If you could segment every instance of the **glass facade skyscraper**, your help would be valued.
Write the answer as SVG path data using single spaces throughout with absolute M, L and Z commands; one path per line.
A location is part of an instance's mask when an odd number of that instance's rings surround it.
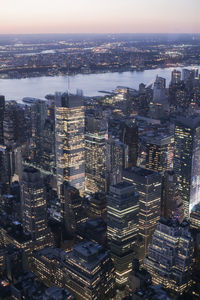
M 126 182 L 122 182 L 110 187 L 110 191 L 107 198 L 107 232 L 108 244 L 111 251 L 111 256 L 113 260 L 116 271 L 116 283 L 119 285 L 123 285 L 127 282 L 128 276 L 132 269 L 132 263 L 136 248 L 137 243 L 138 229 L 138 212 L 139 208 L 138 203 L 138 194 L 136 193 L 132 184 Z
M 72 186 L 76 188 L 82 193 L 84 192 L 85 184 L 85 168 L 84 133 L 85 119 L 83 99 L 81 95 L 74 95 L 66 93 L 62 94 L 59 93 L 55 95 L 55 119 L 56 151 L 57 177 L 58 194 L 60 193 L 59 189 L 61 184 L 66 181 Z
M 200 163 L 199 165 L 200 157 L 200 116 L 190 116 L 188 117 L 181 117 L 176 120 L 175 129 L 175 138 L 174 161 L 174 170 L 177 177 L 178 191 L 180 197 L 184 204 L 185 216 L 188 218 L 193 206 L 200 202 Z

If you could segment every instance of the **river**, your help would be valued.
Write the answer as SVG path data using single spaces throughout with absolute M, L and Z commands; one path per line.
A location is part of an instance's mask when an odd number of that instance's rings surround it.
M 127 86 L 131 88 L 138 89 L 139 84 L 143 83 L 147 85 L 153 83 L 157 75 L 166 78 L 168 85 L 171 78 L 171 71 L 175 68 L 165 68 L 161 69 L 155 69 L 142 71 L 124 72 L 120 73 L 116 72 L 112 73 L 90 74 L 80 74 L 72 76 L 69 76 L 69 81 L 67 76 L 43 77 L 28 78 L 22 79 L 0 79 L 0 94 L 5 96 L 6 100 L 15 100 L 20 101 L 24 97 L 31 97 L 43 99 L 47 94 L 53 94 L 57 91 L 62 92 L 66 91 L 68 87 L 68 80 L 69 82 L 69 89 L 72 93 L 76 92 L 76 89 L 82 89 L 85 96 L 95 96 L 104 95 L 98 91 L 111 91 L 119 85 L 123 86 Z M 181 70 L 182 68 L 179 67 L 175 69 Z M 183 67 L 186 68 L 191 69 L 191 67 Z

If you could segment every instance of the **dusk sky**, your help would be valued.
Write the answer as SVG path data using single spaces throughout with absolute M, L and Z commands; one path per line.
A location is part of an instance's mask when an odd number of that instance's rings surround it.
M 200 0 L 100 0 L 7 0 L 5 1 L 1 0 L 0 13 L 0 33 L 4 34 L 15 33 L 136 33 L 146 33 L 150 32 L 154 33 L 158 32 L 162 33 L 200 33 Z

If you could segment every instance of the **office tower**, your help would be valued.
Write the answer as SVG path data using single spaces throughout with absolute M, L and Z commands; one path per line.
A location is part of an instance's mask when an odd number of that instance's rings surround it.
M 44 192 L 44 186 L 43 181 L 40 175 L 40 172 L 34 168 L 30 167 L 26 167 L 23 171 L 22 180 L 20 184 L 21 186 L 21 211 L 23 226 L 23 230 L 25 234 L 28 233 L 31 235 L 30 245 L 29 248 L 31 249 L 25 252 L 31 251 L 29 253 L 34 250 L 40 249 L 46 246 L 53 246 L 53 238 L 47 226 L 47 213 L 46 200 Z
M 194 206 L 193 207 L 191 211 L 190 218 L 190 224 L 191 228 L 194 228 L 198 230 L 200 229 L 200 203 L 199 203 Z
M 172 167 L 173 158 L 174 142 L 174 136 L 170 134 L 166 134 L 156 132 L 152 134 L 146 134 L 142 136 L 141 141 L 139 148 L 141 149 L 138 151 L 144 155 L 145 152 L 145 159 L 144 161 L 140 160 L 141 161 L 140 166 L 157 172 L 163 172 L 168 169 Z
M 106 147 L 107 139 L 106 141 L 107 133 L 107 124 L 106 120 L 93 117 L 87 117 L 87 131 L 85 135 L 85 185 L 86 191 L 93 193 L 100 192 L 106 192 L 107 188 L 106 167 L 107 145 Z
M 124 144 L 128 146 L 128 167 L 136 166 L 137 162 L 138 150 L 138 126 L 134 123 L 126 123 L 121 126 L 123 126 L 122 131 L 121 140 Z
M 41 147 L 42 151 L 41 156 L 40 162 L 41 160 L 41 166 L 43 169 L 45 171 L 51 174 L 55 174 L 56 172 L 56 167 L 55 148 L 55 134 L 53 122 L 49 119 L 46 119 L 44 125 L 42 133 L 43 134 L 41 139 L 42 141 Z
M 185 221 L 180 224 L 179 222 L 164 218 L 161 218 L 154 233 L 152 243 L 149 247 L 148 254 L 147 258 L 145 260 L 144 265 L 147 270 L 152 276 L 152 281 L 154 285 L 158 284 L 162 284 L 164 288 L 169 290 L 174 293 L 181 294 L 190 287 L 192 282 L 191 278 L 191 274 L 193 259 L 193 240 L 191 234 L 189 230 L 189 223 Z
M 190 211 L 192 210 L 193 206 L 200 202 L 200 168 L 199 164 L 200 150 L 200 118 L 197 116 L 190 116 L 188 117 L 183 117 L 177 118 L 175 125 L 175 131 L 174 162 L 174 171 L 177 177 L 178 193 L 184 205 L 185 217 L 189 218 Z
M 34 164 L 35 164 L 40 167 L 41 160 L 43 152 L 43 133 L 45 122 L 47 115 L 47 107 L 46 102 L 38 99 L 33 102 L 35 103 L 31 105 L 31 115 L 32 135 L 32 140 L 33 156 Z
M 39 238 L 45 235 L 47 230 L 46 200 L 44 196 L 44 187 L 42 179 L 39 171 L 31 167 L 26 167 L 23 171 L 21 186 L 22 204 L 22 213 L 23 225 L 24 231 L 31 233 L 32 238 L 35 239 Z
M 107 215 L 107 207 L 106 194 L 100 193 L 96 193 L 92 195 L 89 202 L 89 216 L 92 218 L 96 218 L 101 217 L 105 219 Z
M 87 219 L 85 211 L 83 207 L 83 199 L 80 195 L 79 190 L 71 186 L 66 182 L 64 182 L 60 187 L 61 210 L 61 216 L 67 232 L 72 235 L 74 234 L 76 230 L 79 223 L 83 222 Z
M 67 289 L 74 294 L 77 299 L 84 300 L 107 299 L 112 296 L 114 285 L 114 268 L 111 260 L 109 256 L 109 252 L 104 250 L 103 247 L 90 241 L 85 241 L 75 245 L 73 249 L 67 253 L 61 249 L 47 248 L 34 252 L 32 267 L 34 272 L 46 285 L 51 286 L 56 285 Z
M 0 96 L 0 145 L 4 143 L 3 132 L 3 122 L 4 118 L 5 104 L 5 97 L 1 95 Z
M 123 169 L 128 167 L 128 146 L 123 143 L 122 142 L 115 139 L 111 136 L 110 136 L 108 140 L 107 148 L 108 150 L 107 162 L 108 180 L 108 191 L 110 185 L 114 185 L 122 181 L 122 171 Z
M 161 208 L 161 216 L 166 217 L 164 218 L 178 219 L 180 223 L 183 221 L 184 217 L 184 210 L 183 203 L 180 196 L 178 195 L 177 186 L 177 178 L 175 173 L 172 169 L 167 171 L 166 170 L 162 178 L 162 187 Z
M 89 300 L 90 299 L 109 299 L 109 296 L 112 296 L 114 285 L 114 268 L 111 260 L 109 256 L 109 252 L 104 250 L 102 246 L 92 242 L 83 242 L 76 245 L 73 250 L 67 253 L 65 259 L 65 269 L 69 276 L 70 280 L 67 284 L 67 288 L 72 291 L 75 295 L 81 299 Z
M 183 72 L 183 81 L 186 82 L 189 80 L 193 80 L 195 78 L 196 72 L 193 68 L 193 70 L 185 69 L 183 69 L 182 74 Z
M 122 182 L 110 187 L 110 191 L 107 198 L 107 232 L 108 244 L 111 252 L 111 256 L 116 270 L 116 283 L 121 286 L 127 282 L 128 276 L 132 269 L 132 264 L 133 258 L 135 254 L 137 241 L 138 231 L 138 213 L 139 209 L 138 200 L 138 194 L 136 193 L 132 184 L 126 182 Z
M 28 267 L 28 262 L 24 249 L 17 248 L 17 247 L 11 244 L 9 244 L 4 250 L 4 260 L 3 264 L 4 274 L 6 274 L 6 276 L 11 282 L 15 282 L 18 278 L 20 276 L 27 272 L 29 268 Z
M 179 71 L 175 69 L 174 69 L 171 74 L 171 84 L 174 85 L 179 84 L 181 80 L 181 71 Z
M 162 101 L 161 102 L 165 100 L 166 98 L 166 79 L 161 77 L 157 76 L 155 82 L 154 81 L 153 96 L 153 102 L 158 102 Z
M 8 190 L 11 182 L 11 176 L 13 175 L 12 168 L 12 154 L 9 148 L 3 145 L 0 145 L 0 164 L 1 168 L 0 175 L 0 184 L 2 184 L 5 189 L 4 193 L 5 192 L 7 192 L 7 188 Z
M 137 167 L 132 167 L 134 168 L 127 169 L 123 171 L 123 180 L 132 184 L 133 184 L 134 188 L 139 194 L 139 240 L 140 246 L 139 253 L 138 257 L 141 262 L 142 263 L 148 251 L 148 247 L 151 242 L 154 231 L 158 222 L 160 218 L 161 206 L 161 176 L 159 173 Z
M 27 129 L 24 109 L 18 104 L 14 101 L 9 101 L 5 106 L 4 119 L 3 124 L 4 140 L 4 144 L 9 147 L 13 147 L 27 141 Z
M 81 240 L 81 241 L 86 240 L 92 241 L 102 245 L 105 246 L 106 246 L 106 241 L 107 225 L 105 221 L 100 217 L 93 219 L 88 219 L 84 222 L 79 224 L 81 225 L 78 226 L 77 234 L 77 238 Z
M 55 94 L 55 119 L 56 151 L 56 157 L 57 177 L 58 193 L 61 184 L 66 181 L 72 186 L 76 188 L 82 193 L 84 192 L 85 184 L 85 168 L 84 133 L 85 119 L 83 99 L 81 95 L 74 95 L 65 93 L 63 94 Z
M 176 203 L 175 198 L 177 195 L 177 180 L 176 175 L 173 170 L 167 170 L 169 171 L 165 171 L 162 181 L 162 190 L 161 209 L 161 215 L 166 218 L 172 218 L 173 211 L 175 208 Z

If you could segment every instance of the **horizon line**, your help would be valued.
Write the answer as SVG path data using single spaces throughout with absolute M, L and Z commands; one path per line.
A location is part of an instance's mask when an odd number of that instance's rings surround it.
M 123 33 L 115 32 L 102 33 L 100 32 L 90 32 L 86 33 L 80 32 L 74 32 L 76 33 L 68 32 L 63 33 L 61 32 L 56 32 L 44 33 L 46 32 L 40 33 L 36 33 L 32 32 L 34 33 L 0 33 L 0 35 L 49 35 L 56 34 L 61 35 L 65 34 L 74 35 L 95 35 L 93 34 L 100 35 L 125 35 L 138 34 L 136 35 L 142 34 L 140 35 L 144 34 L 148 35 L 154 34 L 173 35 L 200 35 L 200 32 L 193 32 L 189 33 L 185 32 L 121 32 Z

